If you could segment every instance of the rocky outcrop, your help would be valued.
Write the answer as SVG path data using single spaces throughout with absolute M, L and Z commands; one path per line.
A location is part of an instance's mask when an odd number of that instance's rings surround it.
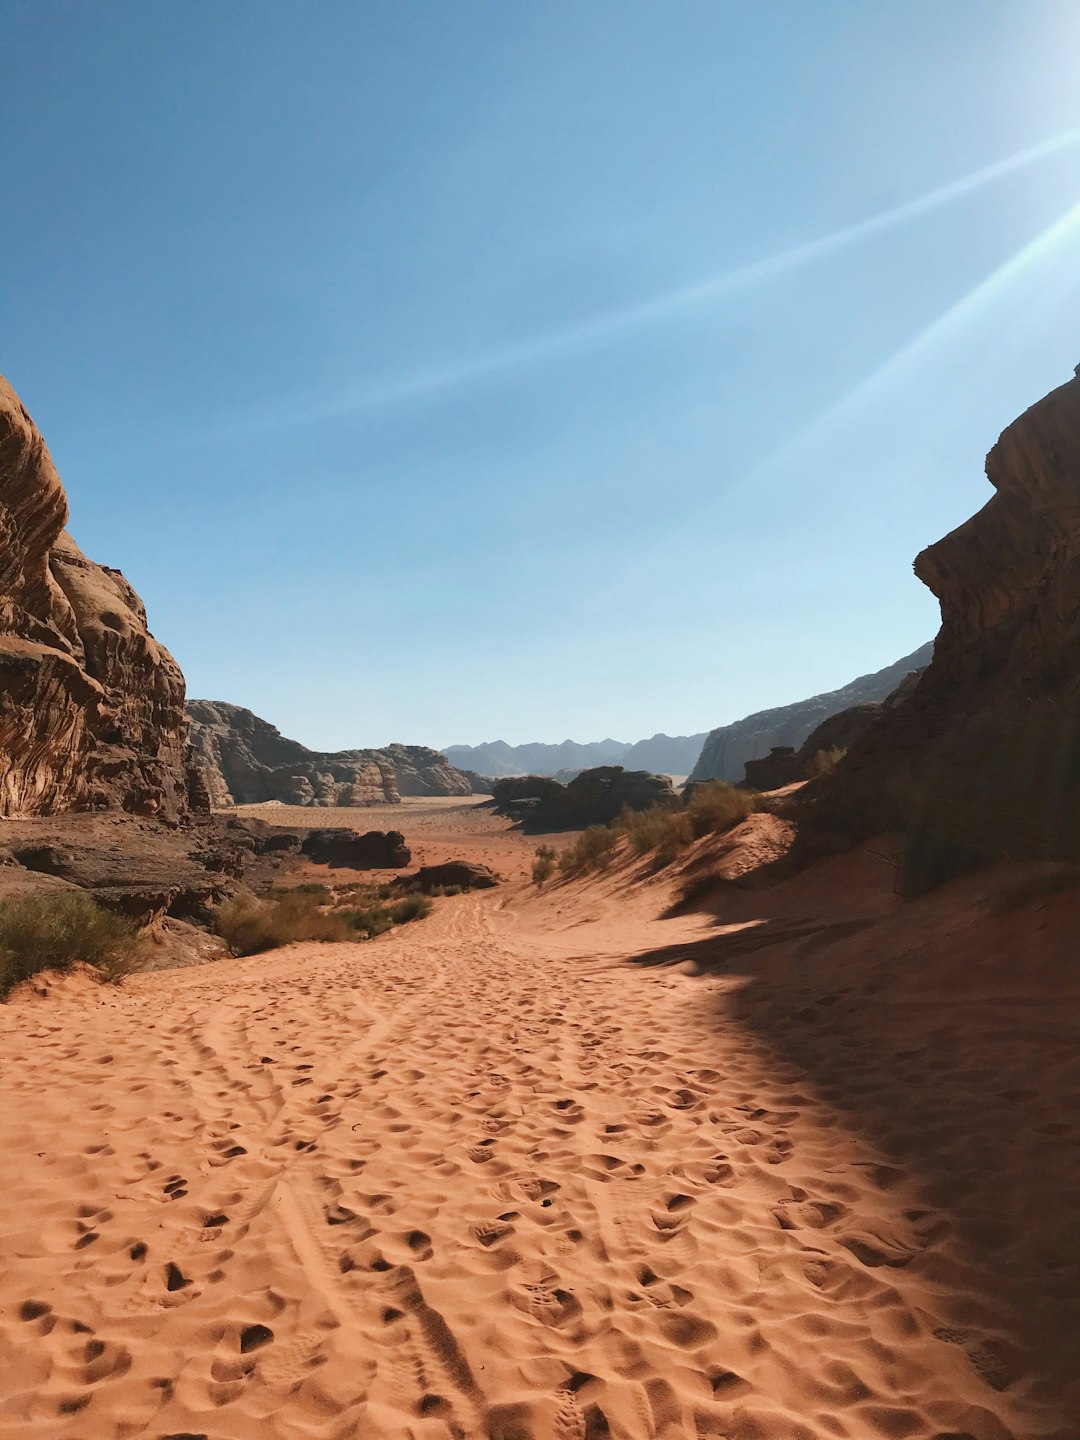
M 908 694 L 864 734 L 833 772 L 808 793 L 808 827 L 846 842 L 885 830 L 904 830 L 908 837 L 904 888 L 914 891 L 950 874 L 1000 856 L 1066 858 L 1080 852 L 1080 379 L 1075 378 L 1042 399 L 1006 429 L 987 458 L 986 473 L 997 493 L 973 518 L 917 556 L 915 572 L 940 601 L 942 622 L 931 663 Z
M 742 779 L 747 762 L 763 758 L 775 747 L 799 748 L 825 719 L 841 711 L 869 702 L 883 700 L 912 672 L 926 665 L 933 652 L 933 642 L 929 642 L 914 652 L 882 670 L 856 679 L 840 689 L 775 709 L 758 712 L 709 733 L 691 776 L 693 780 L 721 779 L 734 783 Z
M 182 825 L 164 825 L 160 820 L 107 811 L 7 819 L 2 833 L 7 846 L 0 858 L 0 899 L 47 889 L 82 889 L 104 908 L 123 913 L 143 926 L 168 918 L 209 925 L 215 905 L 235 892 L 238 880 L 270 882 L 286 863 L 267 844 L 267 828 L 255 822 L 223 822 L 208 816 L 189 817 Z
M 469 795 L 474 793 L 472 780 L 449 762 L 446 757 L 436 750 L 423 746 L 392 744 L 380 753 L 387 755 L 393 766 L 398 791 L 401 796 L 442 796 Z
M 314 862 L 337 868 L 366 869 L 403 868 L 411 862 L 411 852 L 405 843 L 403 835 L 397 831 L 371 831 L 360 834 L 354 831 L 339 829 L 321 829 L 308 832 L 302 841 L 301 853 Z
M 242 707 L 219 701 L 192 700 L 188 704 L 191 739 L 214 808 L 271 801 L 303 806 L 336 807 L 398 803 L 402 796 L 471 795 L 473 785 L 440 754 L 428 747 L 395 745 L 380 749 L 361 749 L 319 753 L 283 736 L 276 727 Z
M 469 770 L 462 770 L 461 772 L 469 783 L 473 794 L 491 796 L 495 782 L 494 778 Z
M 774 747 L 766 757 L 746 762 L 743 786 L 758 791 L 771 791 L 787 785 L 816 778 L 833 765 L 876 719 L 882 709 L 882 702 L 872 702 L 842 711 L 824 720 L 800 747 Z
M 565 786 L 547 776 L 509 777 L 496 782 L 493 794 L 496 811 L 522 823 L 524 829 L 533 832 L 583 828 L 612 821 L 626 808 L 636 811 L 647 809 L 656 804 L 675 806 L 679 803 L 668 777 L 637 771 L 625 771 L 621 766 L 603 766 L 585 770 Z
M 453 860 L 430 866 L 421 867 L 416 873 L 399 877 L 392 883 L 405 890 L 419 889 L 427 895 L 438 889 L 455 887 L 464 890 L 493 888 L 499 883 L 498 876 L 488 867 L 479 863 L 462 860 Z
M 183 675 L 170 654 L 149 633 L 143 604 L 119 571 L 90 562 L 64 531 L 68 513 L 66 495 L 42 438 L 12 388 L 0 378 L 0 816 L 28 816 L 89 809 L 117 809 L 176 818 L 202 799 L 188 764 Z

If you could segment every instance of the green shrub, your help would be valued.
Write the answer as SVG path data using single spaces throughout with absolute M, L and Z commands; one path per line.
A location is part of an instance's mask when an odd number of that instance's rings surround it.
M 357 936 L 370 939 L 387 932 L 394 926 L 407 923 L 413 920 L 424 918 L 432 912 L 432 902 L 418 890 L 410 890 L 403 895 L 399 888 L 390 892 L 399 898 L 384 904 L 374 897 L 365 905 L 336 912 L 338 917 L 353 932 L 353 939 Z
M 76 962 L 82 961 L 98 969 L 107 979 L 118 980 L 138 967 L 140 943 L 135 925 L 125 917 L 100 909 L 88 895 L 75 891 L 32 895 L 0 903 L 0 998 L 18 982 L 44 969 L 66 969 Z
M 389 905 L 389 912 L 392 923 L 396 925 L 404 924 L 417 919 L 425 918 L 431 913 L 432 907 L 430 899 L 421 893 L 414 892 Z
M 673 856 L 693 839 L 693 833 L 689 811 L 654 805 L 647 810 L 635 812 L 625 809 L 615 824 L 618 829 L 627 835 L 634 849 L 640 854 L 652 852 Z
M 291 896 L 301 896 L 311 897 L 317 905 L 325 905 L 330 903 L 334 898 L 329 888 L 321 882 L 305 882 L 292 887 L 282 886 L 274 886 L 265 892 L 263 898 L 277 900 L 286 899 Z
M 714 781 L 695 787 L 686 809 L 693 837 L 697 839 L 709 834 L 722 833 L 745 819 L 760 808 L 760 796 L 755 792 L 737 788 L 722 781 Z
M 222 903 L 215 914 L 215 928 L 236 955 L 245 955 L 258 953 L 296 941 L 341 941 L 349 938 L 349 929 L 339 915 L 322 913 L 315 895 L 295 889 L 267 899 L 259 899 L 248 893 Z
M 596 869 L 606 869 L 620 838 L 618 833 L 608 826 L 594 825 L 585 829 L 570 846 L 563 850 L 558 860 L 558 868 L 562 874 L 584 873 Z
M 364 907 L 340 912 L 341 921 L 353 932 L 351 938 L 371 939 L 390 930 L 394 924 L 388 907 L 380 904 L 372 904 Z
M 555 848 L 549 845 L 542 845 L 537 848 L 532 868 L 532 882 L 540 888 L 549 879 L 554 872 L 558 861 L 558 853 Z

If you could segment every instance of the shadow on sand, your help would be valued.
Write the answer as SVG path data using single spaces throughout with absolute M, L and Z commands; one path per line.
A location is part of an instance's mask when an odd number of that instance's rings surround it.
M 737 982 L 702 995 L 718 1026 L 744 1025 L 786 1071 L 794 1067 L 821 1100 L 876 1148 L 883 1160 L 875 1180 L 884 1189 L 913 1180 L 929 1213 L 921 1228 L 928 1247 L 912 1255 L 855 1254 L 869 1266 L 911 1264 L 940 1296 L 938 1336 L 962 1345 L 985 1384 L 1042 1407 L 1059 1440 L 1080 1435 L 1080 1158 L 1076 1144 L 1080 1118 L 1080 890 L 1072 889 L 1012 908 L 999 902 L 1017 876 L 1003 867 L 951 884 L 917 902 L 895 899 L 888 868 L 868 851 L 835 858 L 773 889 L 754 893 L 721 891 L 710 906 L 718 928 L 695 942 L 654 949 L 633 957 L 637 965 L 684 965 Z

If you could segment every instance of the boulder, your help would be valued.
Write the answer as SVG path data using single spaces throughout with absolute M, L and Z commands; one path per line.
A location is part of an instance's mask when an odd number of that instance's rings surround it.
M 420 868 L 415 874 L 398 877 L 394 883 L 405 889 L 419 889 L 426 893 L 430 893 L 437 888 L 458 886 L 463 890 L 492 888 L 500 882 L 494 872 L 484 865 L 464 860 L 455 860 Z
M 174 818 L 200 806 L 202 796 L 188 754 L 183 675 L 170 654 L 150 635 L 142 602 L 120 572 L 88 560 L 64 531 L 68 511 L 66 495 L 43 440 L 11 386 L 0 378 L 0 816 L 26 816 L 94 809 L 116 809 Z
M 367 869 L 402 868 L 410 864 L 411 852 L 405 844 L 403 835 L 396 831 L 372 831 L 361 834 L 355 831 L 336 829 L 321 829 L 308 832 L 301 845 L 301 853 L 314 862 L 337 868 Z

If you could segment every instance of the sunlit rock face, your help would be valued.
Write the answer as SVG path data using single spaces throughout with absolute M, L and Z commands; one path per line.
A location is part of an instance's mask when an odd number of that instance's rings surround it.
M 421 746 L 392 745 L 381 749 L 361 749 L 318 753 L 282 735 L 277 728 L 245 708 L 221 701 L 191 700 L 188 705 L 192 741 L 214 808 L 270 801 L 306 806 L 341 807 L 399 803 L 402 796 L 465 796 L 472 793 L 472 783 L 436 750 Z
M 183 674 L 172 657 L 149 633 L 143 604 L 119 571 L 88 561 L 64 530 L 68 512 L 66 496 L 44 441 L 11 386 L 0 377 L 0 815 L 23 816 L 100 808 L 176 817 L 200 801 L 188 766 Z
M 940 600 L 942 620 L 932 662 L 903 701 L 882 715 L 817 791 L 814 817 L 828 829 L 854 836 L 901 828 L 925 833 L 957 869 L 1002 855 L 1060 857 L 1075 854 L 1080 844 L 1080 379 L 1073 379 L 1040 400 L 1007 428 L 987 457 L 986 474 L 997 492 L 975 516 L 917 556 L 915 572 Z

